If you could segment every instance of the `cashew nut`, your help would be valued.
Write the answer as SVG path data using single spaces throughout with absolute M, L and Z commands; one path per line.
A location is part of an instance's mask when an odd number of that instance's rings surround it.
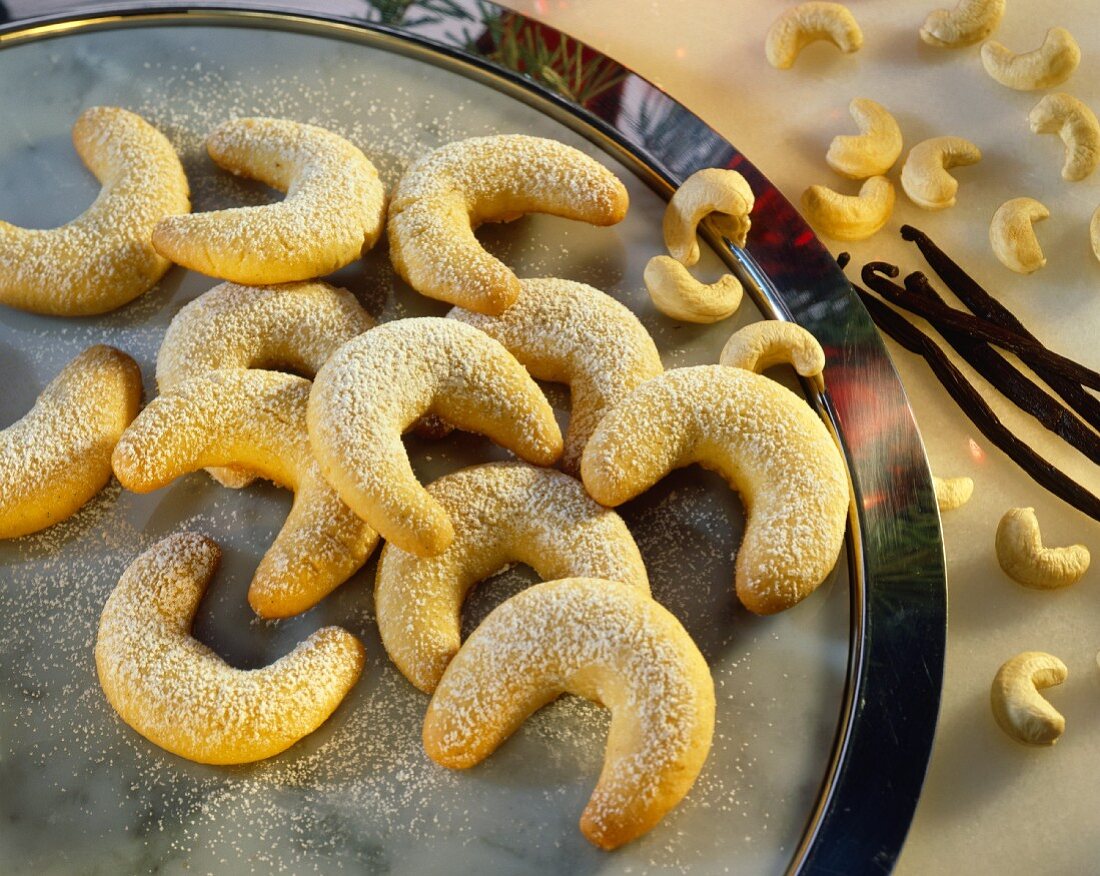
M 881 229 L 889 219 L 895 202 L 894 186 L 884 176 L 874 176 L 864 182 L 858 196 L 842 195 L 822 185 L 812 185 L 803 193 L 802 200 L 803 211 L 812 224 L 833 239 L 853 241 L 866 239 Z
M 809 43 L 819 40 L 828 40 L 845 53 L 855 52 L 862 46 L 863 38 L 862 32 L 852 13 L 843 4 L 832 2 L 817 2 L 806 2 L 785 11 L 778 16 L 768 31 L 765 47 L 767 59 L 772 66 L 782 70 L 791 68 L 801 50 Z
M 643 276 L 644 282 L 654 304 L 660 312 L 674 319 L 689 322 L 707 324 L 717 322 L 730 316 L 738 309 L 742 298 L 742 284 L 729 273 L 712 284 L 706 285 L 695 279 L 683 264 L 671 257 L 660 255 L 654 257 L 647 263 Z
M 1043 547 L 1038 522 L 1033 508 L 1015 508 L 1007 511 L 1000 521 L 996 536 L 996 554 L 1001 568 L 1018 583 L 1036 589 L 1057 589 L 1074 584 L 1081 579 L 1089 567 L 1090 553 L 1084 545 L 1051 548 Z
M 1078 44 L 1065 28 L 1055 27 L 1048 31 L 1042 45 L 1033 51 L 1016 55 L 996 41 L 986 42 L 981 48 L 981 60 L 988 74 L 999 83 L 1013 89 L 1025 91 L 1043 89 L 1058 85 L 1067 80 L 1080 62 L 1081 54 Z
M 936 9 L 927 16 L 920 30 L 920 37 L 926 44 L 947 48 L 956 48 L 979 42 L 991 34 L 999 24 L 1005 8 L 1005 0 L 960 0 L 954 9 Z
M 1033 133 L 1058 133 L 1065 146 L 1065 159 L 1062 171 L 1063 180 L 1072 181 L 1084 179 L 1094 171 L 1100 159 L 1100 123 L 1089 107 L 1079 100 L 1066 93 L 1055 93 L 1043 97 L 1029 113 L 1029 125 Z
M 686 179 L 672 197 L 665 211 L 663 222 L 664 240 L 671 255 L 686 267 L 698 263 L 700 252 L 696 232 L 699 222 L 708 217 L 715 229 L 738 247 L 743 247 L 751 224 L 749 215 L 754 205 L 754 195 L 748 183 L 740 173 L 728 169 L 708 168 L 696 172 Z
M 1090 239 L 1091 247 L 1096 258 L 1100 261 L 1100 207 L 1094 212 L 1090 222 Z
M 855 98 L 850 102 L 849 111 L 861 131 L 859 136 L 842 135 L 834 137 L 825 158 L 830 167 L 843 176 L 853 179 L 862 179 L 885 174 L 893 165 L 900 154 L 903 145 L 900 129 L 892 115 L 881 104 L 866 98 Z
M 1047 262 L 1034 232 L 1033 223 L 1050 217 L 1049 210 L 1037 200 L 1025 197 L 1011 199 L 1000 206 L 993 215 L 989 231 L 989 239 L 995 255 L 1004 266 L 1018 273 L 1029 274 L 1044 266 Z
M 800 376 L 812 379 L 819 392 L 824 390 L 822 372 L 825 366 L 825 356 L 822 347 L 811 333 L 797 324 L 774 320 L 766 320 L 747 325 L 732 334 L 722 349 L 719 362 L 724 366 L 740 368 L 760 373 L 776 364 L 791 364 Z
M 1052 745 L 1065 730 L 1065 719 L 1038 691 L 1061 683 L 1068 677 L 1068 669 L 1059 658 L 1045 652 L 1025 651 L 1011 658 L 1000 667 L 991 687 L 991 703 L 994 716 L 1002 730 L 1017 741 L 1034 745 Z
M 932 480 L 937 502 L 938 510 L 942 512 L 953 510 L 965 504 L 972 496 L 974 485 L 973 479 L 964 476 L 948 478 L 943 478 L 933 475 Z
M 948 168 L 975 164 L 982 159 L 981 153 L 977 146 L 961 137 L 945 136 L 928 139 L 911 148 L 901 172 L 902 187 L 912 202 L 925 210 L 938 210 L 947 208 L 955 205 L 958 182 L 947 172 Z

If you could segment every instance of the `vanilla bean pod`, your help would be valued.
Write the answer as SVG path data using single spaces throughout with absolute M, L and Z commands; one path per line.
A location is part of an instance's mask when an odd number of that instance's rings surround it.
M 936 325 L 945 340 L 973 367 L 1007 398 L 1049 430 L 1077 449 L 1094 462 L 1100 463 L 1100 437 L 1051 396 L 985 342 L 959 330 Z M 874 291 L 895 304 L 899 304 L 898 298 L 917 294 L 909 287 L 910 277 L 905 290 L 892 283 L 887 277 L 897 275 L 897 269 L 882 263 L 869 263 L 863 270 L 863 281 Z M 922 275 L 911 275 L 914 285 L 924 281 L 922 291 L 929 301 L 943 303 L 938 294 Z
M 975 340 L 966 335 L 945 330 L 944 336 L 954 348 L 1008 398 L 1024 411 L 1034 417 L 1047 428 L 1095 462 L 1100 462 L 1100 436 L 1041 386 L 1019 370 L 987 343 Z M 942 298 L 923 273 L 914 272 L 905 277 L 905 285 L 910 291 L 944 303 Z M 988 362 L 988 373 L 975 363 L 981 358 Z M 968 346 L 973 352 L 976 358 L 972 361 L 963 351 Z M 1063 381 L 1083 392 L 1079 385 L 1059 377 Z
M 1041 457 L 1006 427 L 981 396 L 935 342 L 888 305 L 858 286 L 852 284 L 877 325 L 909 351 L 923 357 L 957 405 L 983 434 L 1015 462 L 1034 480 L 1055 495 L 1094 519 L 1100 520 L 1100 499 Z
M 1037 341 L 965 312 L 951 307 L 941 301 L 931 300 L 891 283 L 891 288 L 880 293 L 893 304 L 926 319 L 938 329 L 946 328 L 965 333 L 1013 352 L 1034 369 L 1036 363 L 1089 387 L 1100 389 L 1100 373 L 1049 350 Z M 882 262 L 871 262 L 863 266 L 861 276 L 864 283 L 874 288 L 872 278 L 877 274 L 883 274 L 887 277 L 896 277 L 899 272 L 898 267 Z
M 976 315 L 1031 340 L 1041 343 L 1014 314 L 992 296 L 922 232 L 910 225 L 902 225 L 901 232 L 903 239 L 915 243 L 925 259 L 948 288 Z M 1042 379 L 1092 426 L 1100 430 L 1100 401 L 1070 380 L 1037 362 L 1029 363 L 1037 375 Z

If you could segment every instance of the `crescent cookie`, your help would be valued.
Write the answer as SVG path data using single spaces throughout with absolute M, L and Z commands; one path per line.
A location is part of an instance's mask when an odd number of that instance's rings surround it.
M 33 408 L 20 420 L 0 432 L 0 538 L 14 538 L 44 529 L 71 516 L 104 487 L 111 477 L 111 454 L 120 436 L 138 413 L 142 392 L 141 372 L 131 357 L 109 346 L 93 346 L 76 357 L 54 378 L 38 398 Z
M 170 323 L 157 356 L 156 378 L 160 392 L 170 390 L 188 378 L 221 368 L 252 368 L 289 371 L 311 378 L 337 347 L 376 324 L 349 291 L 317 281 L 257 287 L 226 283 L 214 287 L 184 306 Z M 234 488 L 246 487 L 254 478 L 250 473 L 232 468 L 212 468 L 209 473 L 221 484 Z
M 355 637 L 337 626 L 317 630 L 287 655 L 261 669 L 243 670 L 230 667 L 215 652 L 189 635 L 194 615 L 220 560 L 220 548 L 211 539 L 185 532 L 159 542 L 129 565 L 108 599 L 101 616 L 95 648 L 97 672 L 106 697 L 123 721 L 151 742 L 181 757 L 207 764 L 239 764 L 272 757 L 320 727 L 359 679 L 365 660 L 363 647 Z
M 308 420 L 310 443 L 322 470 L 344 501 L 388 541 L 421 557 L 439 554 L 451 544 L 455 534 L 448 514 L 417 481 L 400 436 L 421 417 L 430 413 L 461 429 L 482 433 L 527 461 L 541 465 L 552 465 L 562 454 L 562 437 L 547 400 L 527 372 L 502 345 L 478 330 L 454 320 L 426 317 L 386 323 L 344 344 L 317 373 L 309 403 Z
M 564 692 L 582 696 L 611 709 L 611 723 L 601 775 L 579 823 L 582 833 L 597 846 L 611 850 L 646 833 L 687 794 L 709 753 L 714 727 L 715 704 L 714 687 L 706 661 L 677 619 L 639 588 L 602 580 L 574 578 L 535 585 L 501 604 L 475 630 L 447 668 L 429 706 L 422 733 L 428 756 L 447 768 L 468 768 L 485 759 L 531 714 Z
M 356 260 L 378 240 L 384 225 L 385 195 L 375 167 L 358 148 L 340 136 L 319 127 L 281 119 L 245 118 L 224 122 L 207 139 L 207 151 L 215 163 L 232 173 L 258 180 L 287 194 L 284 200 L 275 204 L 234 208 L 166 219 L 155 228 L 152 240 L 158 252 L 189 269 L 238 283 L 261 285 L 291 282 L 326 275 Z
M 519 280 L 508 267 L 490 255 L 476 239 L 472 230 L 483 222 L 510 221 L 532 211 L 607 226 L 623 220 L 630 202 L 625 187 L 613 173 L 578 150 L 557 141 L 523 135 L 500 135 L 462 140 L 442 146 L 411 165 L 398 183 L 391 203 L 387 228 L 391 259 L 398 274 L 419 293 L 479 312 L 500 315 L 520 294 Z
M 849 498 L 846 467 L 827 429 L 804 400 L 778 383 L 746 370 L 715 365 L 670 370 L 642 385 L 602 420 L 584 452 L 581 468 L 584 485 L 597 501 L 612 508 L 642 493 L 670 471 L 694 463 L 718 472 L 742 495 L 746 516 L 743 541 L 737 555 L 735 580 L 737 596 L 750 611 L 767 615 L 793 606 L 814 591 L 834 568 L 844 537 Z
M 53 229 L 28 229 L 0 221 L 0 303 L 29 312 L 61 316 L 94 315 L 114 310 L 150 290 L 170 268 L 170 262 L 155 251 L 151 241 L 154 226 L 164 218 L 190 211 L 189 187 L 179 158 L 166 137 L 136 114 L 114 107 L 91 107 L 80 114 L 72 130 L 73 145 L 84 163 L 101 184 L 101 192 L 91 206 L 73 221 Z
M 113 456 L 113 468 L 122 485 L 135 492 L 146 493 L 164 486 L 183 475 L 208 466 L 240 465 L 294 491 L 294 502 L 283 527 L 256 570 L 247 598 L 258 615 L 267 618 L 288 617 L 309 609 L 358 570 L 376 546 L 378 535 L 343 503 L 322 476 L 310 450 L 304 421 L 311 382 L 296 376 L 261 370 L 220 370 L 188 380 L 150 402 L 120 439 Z
M 382 642 L 391 659 L 406 678 L 425 693 L 432 692 L 461 643 L 461 610 L 463 601 L 477 583 L 514 562 L 527 563 L 543 580 L 571 577 L 591 577 L 623 582 L 649 593 L 648 575 L 636 544 L 621 517 L 590 499 L 580 482 L 560 472 L 515 461 L 474 466 L 435 480 L 427 490 L 450 517 L 456 537 L 444 553 L 426 559 L 386 544 L 379 562 L 375 588 L 375 608 Z
M 639 384 L 664 371 L 652 338 L 632 312 L 608 295 L 584 284 L 561 279 L 521 279 L 521 293 L 516 302 L 497 318 L 458 308 L 452 309 L 448 316 L 476 327 L 502 343 L 536 379 L 568 383 L 571 390 L 571 416 L 565 440 L 562 464 L 565 471 L 576 474 L 584 447 L 603 415 Z

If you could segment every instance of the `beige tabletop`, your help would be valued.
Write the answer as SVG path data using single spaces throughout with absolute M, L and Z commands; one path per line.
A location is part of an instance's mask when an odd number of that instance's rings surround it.
M 1100 173 L 1073 184 L 1061 180 L 1062 145 L 1057 137 L 1031 134 L 1027 113 L 1045 92 L 1014 92 L 990 79 L 982 67 L 977 46 L 957 50 L 935 49 L 921 43 L 916 32 L 935 0 L 851 0 L 866 41 L 858 54 L 844 55 L 824 42 L 808 47 L 791 70 L 777 71 L 764 61 L 763 38 L 776 12 L 794 3 L 743 0 L 509 0 L 505 4 L 586 41 L 657 83 L 733 142 L 796 204 L 806 186 L 818 182 L 852 194 L 859 187 L 832 173 L 823 158 L 833 135 L 856 132 L 846 108 L 852 97 L 872 97 L 895 113 L 908 148 L 927 137 L 950 134 L 966 137 L 982 148 L 983 161 L 955 172 L 960 184 L 957 207 L 936 214 L 918 209 L 899 191 L 894 216 L 883 231 L 863 243 L 845 244 L 823 238 L 832 252 L 851 251 L 854 269 L 875 258 L 899 264 L 905 272 L 927 268 L 914 246 L 901 241 L 897 229 L 906 222 L 926 231 L 1054 350 L 1100 368 L 1100 266 L 1089 249 L 1088 222 L 1100 201 Z M 970 873 L 1095 873 L 1100 852 L 1100 668 L 1100 600 L 1096 570 L 1065 591 L 1045 592 L 1024 589 L 1001 572 L 994 555 L 994 534 L 1001 515 L 1012 506 L 1034 506 L 1047 545 L 1081 543 L 1100 550 L 1100 527 L 1038 486 L 972 426 L 919 358 L 889 344 L 917 415 L 933 470 L 944 476 L 969 475 L 976 484 L 973 500 L 942 518 L 949 573 L 950 607 L 946 676 L 938 734 L 923 795 L 896 872 L 908 874 L 953 872 L 962 865 Z M 995 726 L 989 705 L 989 685 L 1002 661 L 1022 650 L 1046 650 L 1059 656 L 1070 669 L 1067 683 L 1046 693 L 1066 719 L 1066 733 L 1053 749 L 1025 747 L 1009 739 Z M 995 37 L 1017 52 L 1035 48 L 1052 25 L 1068 27 L 1081 45 L 1083 60 L 1071 79 L 1060 87 L 1100 111 L 1100 24 L 1094 0 L 1011 0 Z M 1049 263 L 1030 277 L 1014 274 L 995 260 L 988 239 L 989 220 L 1000 203 L 1019 195 L 1037 198 L 1052 215 L 1036 229 Z M 1100 491 L 1098 468 L 1011 406 L 963 363 L 963 367 L 1008 427 L 1095 493 Z

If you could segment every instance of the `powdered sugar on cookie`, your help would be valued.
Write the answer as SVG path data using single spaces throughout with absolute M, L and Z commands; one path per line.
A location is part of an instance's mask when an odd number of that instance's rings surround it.
M 736 594 L 749 609 L 765 615 L 791 607 L 814 591 L 833 569 L 843 541 L 849 503 L 847 472 L 840 452 L 827 430 L 803 399 L 779 384 L 752 372 L 716 365 L 671 370 L 641 386 L 603 419 L 585 450 L 582 465 L 583 482 L 597 501 L 613 507 L 643 492 L 673 469 L 694 463 L 719 471 L 742 496 L 747 516 L 744 539 L 736 558 Z
M 460 645 L 460 613 L 464 599 L 475 585 L 512 562 L 527 563 L 544 579 L 590 577 L 622 582 L 648 592 L 648 577 L 636 544 L 620 516 L 592 500 L 578 481 L 557 471 L 517 462 L 488 464 L 464 469 L 435 481 L 426 489 L 449 515 L 456 538 L 444 553 L 426 559 L 387 544 L 380 559 L 375 589 L 375 609 L 383 643 L 391 659 L 413 684 L 430 694 Z
M 620 222 L 628 207 L 627 190 L 614 174 L 578 150 L 557 141 L 522 135 L 499 135 L 458 141 L 438 148 L 410 166 L 394 191 L 387 227 L 393 264 L 398 273 L 419 293 L 483 313 L 500 314 L 515 301 L 520 292 L 519 281 L 510 269 L 487 253 L 472 232 L 482 222 L 511 220 L 530 212 L 546 213 L 602 226 Z
M 276 755 L 323 723 L 358 679 L 365 660 L 362 645 L 349 633 L 335 626 L 316 631 L 289 654 L 262 669 L 247 671 L 232 668 L 207 647 L 190 636 L 192 618 L 220 559 L 220 549 L 211 539 L 184 532 L 165 539 L 135 560 L 122 576 L 103 609 L 95 648 L 96 664 L 103 691 L 122 719 L 153 743 L 194 761 L 218 764 L 243 763 Z
M 170 262 L 156 252 L 150 240 L 155 226 L 166 217 L 190 211 L 189 188 L 179 157 L 166 137 L 136 114 L 116 107 L 93 107 L 84 111 L 73 126 L 73 143 L 79 155 L 103 186 L 99 195 L 89 208 L 68 224 L 52 229 L 24 229 L 0 220 L 0 303 L 32 312 L 64 316 L 93 315 L 112 311 L 150 290 L 169 268 Z
M 388 540 L 407 550 L 429 557 L 444 550 L 454 537 L 447 514 L 417 481 L 400 436 L 424 414 L 435 414 L 457 427 L 484 434 L 531 462 L 548 466 L 561 456 L 562 438 L 548 402 L 526 371 L 501 344 L 476 329 L 453 320 L 429 317 L 388 322 L 346 343 L 329 360 L 317 375 L 309 402 L 308 421 L 311 446 L 325 475 L 345 501 Z
M 377 544 L 378 534 L 347 507 L 322 476 L 308 444 L 305 419 L 311 381 L 291 375 L 255 369 L 214 371 L 186 381 L 151 402 L 121 438 L 113 456 L 114 471 L 124 486 L 136 492 L 148 492 L 166 485 L 183 474 L 210 466 L 240 465 L 294 491 L 296 498 L 284 525 L 256 571 L 249 593 L 249 603 L 263 618 L 287 617 L 309 609 L 360 568 Z
M 434 695 L 424 722 L 426 752 L 437 762 L 453 768 L 471 767 L 489 755 L 534 711 L 567 691 L 608 706 L 613 715 L 603 770 L 581 820 L 581 830 L 596 845 L 612 849 L 646 832 L 689 791 L 707 756 L 713 731 L 715 704 L 713 684 L 705 660 L 676 618 L 637 588 L 595 579 L 575 578 L 539 584 L 511 598 L 495 610 L 472 635 L 449 666 Z
M 516 302 L 497 318 L 456 307 L 447 316 L 472 325 L 502 343 L 537 379 L 569 383 L 573 401 L 561 467 L 571 474 L 578 473 L 582 450 L 604 414 L 642 382 L 663 372 L 660 357 L 651 337 L 633 313 L 611 297 L 585 284 L 555 278 L 520 280 L 522 292 Z
M 208 137 L 207 148 L 212 159 L 230 172 L 259 180 L 287 193 L 285 199 L 275 204 L 240 207 L 167 219 L 156 226 L 152 238 L 156 250 L 180 265 L 241 284 L 272 284 L 305 280 L 325 275 L 355 260 L 378 240 L 384 226 L 385 196 L 376 168 L 354 144 L 324 129 L 284 119 L 244 118 L 223 123 Z

